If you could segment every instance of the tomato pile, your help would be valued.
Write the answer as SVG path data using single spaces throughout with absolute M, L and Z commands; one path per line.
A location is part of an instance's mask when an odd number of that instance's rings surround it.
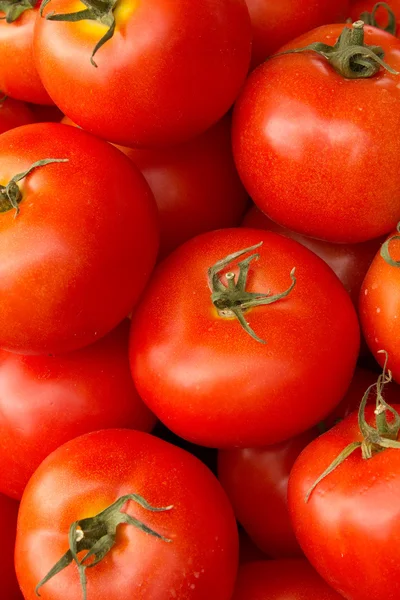
M 400 37 L 400 1 L 352 0 L 0 0 L 0 526 L 4 536 L 0 554 L 1 600 L 265 600 L 400 600 L 400 343 Z

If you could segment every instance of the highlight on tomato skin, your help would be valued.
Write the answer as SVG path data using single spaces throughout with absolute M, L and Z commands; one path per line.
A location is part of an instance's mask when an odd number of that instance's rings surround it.
M 156 420 L 140 398 L 134 386 L 130 372 L 128 356 L 129 320 L 125 320 L 116 329 L 94 344 L 73 352 L 56 356 L 25 356 L 0 350 L 0 473 L 0 491 L 19 500 L 29 479 L 44 458 L 63 443 L 87 432 L 108 428 L 123 427 L 147 431 L 151 430 Z M 13 452 L 8 451 L 13 446 Z
M 216 477 L 194 456 L 147 433 L 123 429 L 114 429 L 90 433 L 68 442 L 56 450 L 43 461 L 30 480 L 22 498 L 19 514 L 15 559 L 17 575 L 25 600 L 36 600 L 35 588 L 68 549 L 68 535 L 71 525 L 80 520 L 82 532 L 91 524 L 81 520 L 92 518 L 120 498 L 134 493 L 159 510 L 153 511 L 132 500 L 125 501 L 115 516 L 121 519 L 121 512 L 136 519 L 164 538 L 159 538 L 128 522 L 119 526 L 112 547 L 98 564 L 86 570 L 87 600 L 133 600 L 162 600 L 175 597 L 184 600 L 231 600 L 238 567 L 238 535 L 236 522 L 229 502 Z M 82 599 L 82 589 L 77 564 L 72 564 L 52 577 L 38 589 L 42 597 L 53 600 Z M 101 528 L 92 532 L 94 536 L 102 534 Z M 78 534 L 77 539 L 84 540 L 84 535 Z M 80 560 L 85 554 L 79 553 Z
M 290 597 L 290 600 L 339 600 L 344 598 L 330 587 L 320 576 L 305 559 L 282 559 L 280 560 L 254 561 L 240 566 L 235 592 L 231 600 L 286 600 Z

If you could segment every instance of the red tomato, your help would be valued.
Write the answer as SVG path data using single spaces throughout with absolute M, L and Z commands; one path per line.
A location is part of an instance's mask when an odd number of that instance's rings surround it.
M 296 535 L 308 559 L 327 582 L 348 600 L 398 600 L 400 593 L 400 551 L 397 541 L 400 534 L 400 511 L 398 499 L 400 494 L 400 453 L 398 449 L 386 449 L 373 455 L 372 459 L 363 459 L 359 447 L 348 458 L 316 486 L 307 503 L 306 495 L 317 479 L 350 443 L 362 441 L 363 437 L 359 429 L 357 412 L 352 414 L 332 429 L 315 440 L 301 453 L 291 472 L 288 491 L 290 513 Z M 367 422 L 373 425 L 374 407 L 366 407 Z M 400 405 L 393 405 L 398 412 Z
M 235 591 L 232 600 L 340 600 L 342 597 L 326 584 L 324 580 L 317 574 L 307 561 L 298 559 L 259 561 L 240 566 Z
M 65 442 L 86 432 L 109 428 L 122 427 L 150 431 L 155 422 L 154 417 L 140 399 L 134 387 L 130 372 L 128 358 L 128 343 L 129 321 L 125 320 L 118 328 L 93 345 L 77 351 L 59 356 L 24 356 L 0 350 L 0 491 L 16 498 L 20 498 L 28 480 L 45 457 Z
M 297 457 L 309 442 L 316 437 L 317 431 L 313 429 L 281 443 L 257 449 L 253 448 L 225 450 L 218 452 L 218 477 L 232 504 L 236 517 L 259 548 L 269 556 L 275 558 L 297 556 L 302 556 L 302 552 L 296 540 L 290 520 L 287 505 L 287 485 L 290 471 Z
M 165 425 L 183 438 L 205 446 L 220 447 L 243 447 L 262 446 L 289 438 L 309 428 L 330 412 L 340 400 L 349 385 L 358 354 L 359 334 L 356 313 L 348 295 L 329 267 L 310 251 L 294 241 L 273 233 L 242 228 L 222 230 L 203 234 L 185 243 L 158 266 L 133 318 L 130 349 L 132 370 L 139 394 Z M 228 259 L 213 287 L 222 287 L 221 297 L 214 299 L 224 316 L 213 306 L 207 270 L 229 254 L 248 249 L 242 260 L 262 242 L 253 259 L 247 262 L 250 267 L 247 291 L 258 295 L 288 293 L 286 297 L 266 306 L 254 307 L 244 313 L 244 319 L 263 343 L 253 338 L 234 317 L 228 306 L 238 309 L 244 296 L 239 284 L 244 282 L 244 266 L 233 298 L 227 297 L 228 273 L 239 275 L 238 261 Z M 290 274 L 294 266 L 298 275 L 294 290 Z
M 0 525 L 3 541 L 0 552 L 0 564 L 1 596 L 6 600 L 23 600 L 17 581 L 14 566 L 14 550 L 16 531 L 18 508 L 18 503 L 4 495 L 0 494 Z
M 171 542 L 159 539 L 130 524 L 118 527 L 115 544 L 101 562 L 86 572 L 88 600 L 202 600 L 230 600 L 233 592 L 238 560 L 238 535 L 232 508 L 216 478 L 201 462 L 187 452 L 145 433 L 125 430 L 108 430 L 85 435 L 67 443 L 47 457 L 30 480 L 21 502 L 16 543 L 16 571 L 25 600 L 36 600 L 35 586 L 68 549 L 68 531 L 74 522 L 96 515 L 124 495 L 139 494 L 155 507 L 171 507 L 160 512 L 150 512 L 132 501 L 122 504 L 121 511 L 139 520 Z M 77 567 L 69 567 L 44 584 L 39 591 L 43 600 L 80 600 L 82 594 Z M 90 524 L 81 523 L 84 539 Z
M 389 356 L 388 367 L 391 371 L 395 380 L 400 384 L 400 348 L 398 343 L 400 332 L 400 269 L 387 263 L 378 252 L 367 273 L 361 289 L 359 311 L 364 335 L 370 349 L 378 362 L 383 366 L 384 356 L 378 352 L 382 349 L 386 350 Z M 394 260 L 400 260 L 400 239 L 396 238 L 390 241 L 390 253 Z
M 367 388 L 376 382 L 377 378 L 377 374 L 370 370 L 357 367 L 350 385 L 345 395 L 342 400 L 332 413 L 322 422 L 326 430 L 332 427 L 339 421 L 347 417 L 352 412 L 358 410 L 362 399 Z M 393 382 L 385 384 L 383 395 L 387 403 L 392 404 L 400 403 L 400 387 Z M 372 389 L 369 395 L 368 403 L 376 403 L 376 390 Z
M 25 103 L 7 97 L 0 100 L 0 134 L 19 126 L 29 124 L 35 122 L 35 117 L 33 113 Z
M 40 2 L 35 0 L 27 0 L 23 2 L 8 2 L 10 6 L 17 4 L 21 6 L 25 4 L 26 8 L 14 22 L 6 22 L 5 13 L 0 10 L 0 90 L 10 96 L 19 100 L 41 104 L 54 104 L 45 89 L 37 72 L 34 62 L 32 45 L 34 25 L 39 8 Z M 8 3 L 2 2 L 2 6 Z
M 369 13 L 372 17 L 372 13 L 377 2 L 376 0 L 358 0 L 354 2 L 353 0 L 349 14 L 350 18 L 354 20 L 361 18 L 365 12 Z M 377 26 L 384 29 L 388 26 L 390 22 L 388 18 L 388 12 L 386 8 L 380 5 L 376 10 L 374 16 Z M 400 0 L 390 0 L 386 3 L 395 14 L 394 33 L 399 34 L 400 20 Z
M 97 340 L 113 328 L 128 314 L 144 287 L 153 267 L 157 253 L 158 227 L 155 202 L 147 183 L 132 162 L 110 145 L 80 130 L 59 124 L 31 124 L 5 133 L 0 138 L 0 181 L 4 184 L 39 160 L 48 158 L 69 160 L 39 167 L 17 184 L 22 194 L 19 214 L 4 200 L 6 211 L 0 214 L 0 302 L 2 309 L 0 332 L 0 348 L 21 353 L 60 353 L 82 347 Z
M 276 2 L 272 2 L 265 0 L 246 0 L 250 14 L 253 31 L 252 62 L 253 67 L 258 65 L 281 46 L 303 33 L 323 24 L 341 22 L 348 16 L 349 0 L 280 0 Z
M 58 108 L 58 107 L 54 105 L 48 106 L 49 105 L 29 104 L 30 107 L 35 116 L 36 122 L 60 122 L 64 116 L 62 112 Z
M 311 250 L 321 258 L 329 265 L 339 278 L 349 293 L 355 305 L 358 306 L 359 295 L 362 283 L 366 273 L 382 242 L 383 238 L 374 239 L 360 244 L 336 244 L 308 237 L 285 228 L 272 221 L 255 206 L 252 206 L 244 218 L 242 225 L 246 227 L 251 227 L 276 232 L 291 238 L 297 241 Z
M 345 79 L 323 58 L 311 51 L 272 58 L 250 76 L 236 105 L 233 122 L 233 144 L 235 160 L 244 185 L 259 208 L 275 221 L 288 228 L 306 235 L 335 242 L 357 243 L 383 235 L 392 229 L 400 219 L 400 137 L 392 134 L 400 128 L 400 78 L 381 68 L 379 73 L 368 79 Z M 384 59 L 391 67 L 400 71 L 400 41 L 389 34 L 371 27 L 365 27 L 365 43 L 381 46 L 385 53 Z M 285 46 L 284 50 L 302 48 L 317 41 L 333 45 L 343 29 L 343 25 L 330 25 L 313 30 Z
M 203 132 L 224 115 L 233 103 L 247 74 L 251 55 L 251 24 L 245 0 L 204 0 L 197 2 L 190 0 L 148 0 L 144 2 L 121 0 L 112 13 L 115 2 L 103 3 L 111 21 L 115 19 L 115 35 L 102 46 L 94 58 L 98 68 L 91 63 L 91 56 L 96 45 L 108 30 L 106 25 L 86 20 L 74 24 L 39 18 L 36 23 L 34 43 L 37 68 L 48 92 L 60 109 L 76 123 L 92 133 L 118 144 L 144 146 L 167 145 L 187 140 Z M 50 0 L 43 13 L 47 18 L 50 13 L 72 13 L 77 9 L 75 0 Z M 88 1 L 87 6 L 92 7 L 96 2 Z
M 239 563 L 242 564 L 255 561 L 256 560 L 267 560 L 268 558 L 254 543 L 248 535 L 243 529 L 240 529 L 239 534 Z

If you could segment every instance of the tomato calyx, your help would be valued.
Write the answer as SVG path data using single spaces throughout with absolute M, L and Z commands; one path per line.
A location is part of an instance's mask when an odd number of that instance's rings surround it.
M 114 13 L 118 0 L 80 0 L 87 8 L 83 10 L 72 13 L 62 14 L 51 12 L 45 15 L 45 19 L 54 21 L 75 22 L 86 20 L 94 20 L 109 28 L 104 35 L 94 47 L 90 60 L 93 66 L 97 68 L 98 66 L 94 59 L 95 55 L 105 43 L 113 37 L 115 31 L 116 23 Z M 43 12 L 44 9 L 52 0 L 43 0 L 40 9 L 40 16 L 44 17 Z
M 87 600 L 87 590 L 86 569 L 93 567 L 101 561 L 115 545 L 118 526 L 122 524 L 132 525 L 143 532 L 168 543 L 173 541 L 163 536 L 137 519 L 119 510 L 129 501 L 134 501 L 143 508 L 151 512 L 161 512 L 171 510 L 174 506 L 160 507 L 155 507 L 149 504 L 142 496 L 135 494 L 129 494 L 121 497 L 101 512 L 94 516 L 76 521 L 71 524 L 68 537 L 69 543 L 69 549 L 52 568 L 48 573 L 36 586 L 35 593 L 39 596 L 38 590 L 52 578 L 74 561 L 78 568 L 83 595 L 83 599 Z M 81 560 L 78 556 L 78 553 L 88 550 Z
M 362 20 L 365 24 L 370 25 L 385 31 L 394 35 L 396 34 L 396 17 L 393 11 L 389 5 L 385 1 L 376 3 L 371 12 L 363 12 L 360 16 L 360 20 Z M 384 8 L 387 12 L 388 19 L 388 23 L 386 27 L 382 27 L 376 20 L 375 16 L 377 11 L 380 7 Z
M 378 46 L 369 46 L 364 43 L 364 22 L 360 20 L 353 23 L 351 28 L 345 27 L 334 46 L 331 46 L 324 43 L 316 42 L 305 47 L 284 51 L 269 58 L 270 59 L 289 54 L 300 53 L 311 51 L 326 59 L 336 72 L 347 79 L 360 79 L 372 77 L 378 73 L 382 67 L 394 75 L 400 74 L 393 69 L 383 60 L 384 56 L 384 52 L 382 48 Z
M 208 281 L 211 292 L 211 299 L 220 316 L 224 318 L 230 318 L 235 317 L 247 333 L 258 342 L 265 344 L 266 342 L 259 337 L 257 335 L 249 325 L 245 318 L 244 313 L 248 309 L 262 305 L 267 305 L 278 301 L 286 297 L 293 289 L 296 283 L 295 268 L 291 269 L 290 276 L 292 283 L 285 291 L 272 295 L 269 290 L 266 294 L 258 293 L 253 293 L 246 291 L 247 278 L 251 262 L 258 259 L 260 256 L 257 252 L 236 264 L 239 269 L 239 275 L 236 282 L 236 275 L 232 272 L 228 272 L 225 277 L 228 283 L 227 288 L 220 279 L 219 273 L 239 257 L 255 250 L 261 246 L 263 241 L 253 246 L 241 250 L 229 255 L 216 263 L 208 269 Z
M 0 20 L 6 20 L 7 23 L 12 23 L 17 20 L 21 15 L 21 14 L 27 10 L 33 9 L 36 3 L 36 0 L 0 0 L 0 11 L 6 15 L 4 17 L 0 17 Z
M 390 253 L 390 244 L 392 241 L 399 240 L 400 236 L 395 234 L 386 240 L 382 245 L 380 250 L 380 254 L 383 259 L 391 266 L 400 267 L 400 262 L 393 259 Z M 397 225 L 397 232 L 400 234 L 400 221 Z
M 359 428 L 364 440 L 350 443 L 317 479 L 308 491 L 305 498 L 307 503 L 312 493 L 319 483 L 343 463 L 357 448 L 361 448 L 362 458 L 366 460 L 373 458 L 376 454 L 389 448 L 396 449 L 400 449 L 400 443 L 397 439 L 400 431 L 400 416 L 394 408 L 387 404 L 383 397 L 382 392 L 385 384 L 389 383 L 392 379 L 391 373 L 387 368 L 387 363 L 388 357 L 386 351 L 381 350 L 379 353 L 385 353 L 385 361 L 382 373 L 378 378 L 377 382 L 369 386 L 364 394 L 359 408 L 358 417 Z M 368 424 L 365 418 L 365 411 L 369 395 L 375 386 L 376 390 L 375 427 Z M 387 415 L 388 411 L 393 416 L 392 420 L 388 422 Z
M 31 167 L 25 171 L 14 176 L 6 186 L 0 184 L 0 213 L 15 209 L 15 217 L 19 214 L 20 210 L 19 205 L 22 199 L 22 194 L 17 183 L 30 174 L 34 169 L 53 163 L 68 162 L 68 159 L 44 159 L 38 161 L 31 165 Z

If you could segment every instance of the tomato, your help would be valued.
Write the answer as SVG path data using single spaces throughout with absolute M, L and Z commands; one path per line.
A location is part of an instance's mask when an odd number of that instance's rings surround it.
M 376 373 L 368 369 L 357 367 L 350 385 L 343 399 L 330 415 L 324 419 L 323 424 L 325 429 L 331 428 L 339 421 L 347 417 L 351 412 L 359 410 L 358 409 L 366 389 L 376 382 L 377 377 Z M 400 387 L 392 381 L 385 386 L 383 394 L 386 401 L 390 404 L 400 403 Z M 372 388 L 368 401 L 370 403 L 376 403 L 376 390 Z
M 34 114 L 36 122 L 60 122 L 63 117 L 63 113 L 59 110 L 57 106 L 53 105 L 49 106 L 50 105 L 29 104 L 30 108 Z
M 243 226 L 264 229 L 285 235 L 297 241 L 311 250 L 321 258 L 329 265 L 339 278 L 349 293 L 355 305 L 358 306 L 359 295 L 362 283 L 366 273 L 384 238 L 373 239 L 363 243 L 355 244 L 336 244 L 308 237 L 285 228 L 272 221 L 254 205 L 247 213 L 242 224 Z
M 132 162 L 110 145 L 80 130 L 59 123 L 27 125 L 2 134 L 0 138 L 0 182 L 6 184 L 15 176 L 42 159 L 63 159 L 69 162 L 54 163 L 36 168 L 18 183 L 22 200 L 19 205 L 19 213 L 4 199 L 0 219 L 0 301 L 2 308 L 0 331 L 0 348 L 25 354 L 40 353 L 59 353 L 79 348 L 97 340 L 117 325 L 130 311 L 146 283 L 156 258 L 158 237 L 156 204 L 147 183 Z
M 243 529 L 239 529 L 239 563 L 242 564 L 255 561 L 256 560 L 267 560 L 268 558 L 254 543 L 248 535 Z
M 390 28 L 390 33 L 398 35 L 399 33 L 400 19 L 400 0 L 390 0 L 386 3 L 394 13 L 394 24 L 390 21 L 387 9 L 383 6 L 378 6 L 374 15 L 372 15 L 374 8 L 377 3 L 376 0 L 353 0 L 349 14 L 350 17 L 354 20 L 365 17 L 364 13 L 369 13 L 369 16 L 375 20 L 369 24 L 373 25 L 375 23 L 379 27 L 384 29 L 389 26 Z
M 3 542 L 0 553 L 0 573 L 2 597 L 8 600 L 23 600 L 17 581 L 14 566 L 14 550 L 16 531 L 18 508 L 18 503 L 4 495 L 0 494 L 0 524 Z
M 0 99 L 0 134 L 19 126 L 29 124 L 35 122 L 35 116 L 28 106 L 24 103 L 8 97 Z
M 399 315 L 400 305 L 400 269 L 386 262 L 378 252 L 367 273 L 361 289 L 359 311 L 364 335 L 370 349 L 378 362 L 382 365 L 385 357 L 378 351 L 382 349 L 387 350 L 389 357 L 388 365 L 393 374 L 395 380 L 400 384 L 400 349 L 398 343 L 400 331 Z M 390 253 L 394 260 L 400 260 L 400 239 L 396 237 L 390 241 Z
M 190 0 L 148 0 L 144 3 L 125 0 L 104 3 L 103 18 L 115 23 L 115 33 L 91 59 L 95 46 L 107 32 L 109 26 L 88 20 L 72 23 L 48 20 L 50 13 L 66 14 L 76 12 L 77 6 L 75 0 L 51 0 L 44 9 L 44 18 L 37 19 L 34 40 L 35 56 L 39 73 L 48 92 L 59 108 L 78 125 L 91 132 L 110 141 L 129 146 L 146 146 L 169 145 L 187 140 L 203 132 L 222 117 L 233 103 L 248 72 L 251 52 L 251 24 L 245 0 L 203 0 L 197 3 Z M 96 4 L 94 0 L 85 2 L 90 9 Z
M 185 243 L 159 264 L 133 316 L 130 349 L 132 371 L 140 396 L 167 427 L 182 437 L 198 444 L 214 447 L 243 447 L 262 446 L 287 439 L 307 429 L 329 413 L 340 400 L 349 385 L 358 353 L 359 335 L 356 313 L 348 295 L 329 267 L 311 252 L 296 242 L 270 232 L 240 228 L 215 231 L 200 235 Z M 259 295 L 270 293 L 267 306 L 245 307 L 241 313 L 242 304 L 253 299 L 247 292 Z M 241 278 L 237 279 L 240 259 L 226 256 L 242 250 Z M 232 296 L 227 290 L 228 280 L 237 288 Z M 210 278 L 215 294 L 211 300 Z M 248 283 L 245 276 L 245 268 L 249 268 Z M 213 277 L 208 270 L 215 265 Z M 234 318 L 230 305 L 239 316 Z M 296 284 L 293 268 L 298 275 Z
M 400 219 L 400 137 L 392 134 L 400 128 L 400 96 L 399 77 L 381 68 L 374 76 L 364 79 L 347 79 L 335 71 L 326 59 L 311 51 L 271 58 L 250 76 L 236 105 L 233 121 L 233 144 L 235 160 L 244 185 L 257 206 L 277 223 L 302 234 L 334 242 L 354 244 L 388 233 Z M 387 33 L 370 27 L 365 27 L 365 42 L 383 47 L 385 62 L 400 72 L 400 41 Z M 343 29 L 343 25 L 330 25 L 313 30 L 285 46 L 284 50 L 303 48 L 317 41 L 333 46 Z M 361 29 L 352 30 L 354 37 L 362 35 Z M 357 48 L 343 51 L 357 54 Z
M 5 18 L 5 12 L 0 11 L 0 90 L 10 96 L 19 100 L 41 104 L 53 104 L 41 81 L 34 63 L 33 50 L 33 34 L 36 17 L 38 13 L 40 2 L 35 0 L 28 0 L 17 2 L 13 0 L 6 0 L 0 4 L 2 9 L 7 5 L 11 8 L 17 4 L 24 8 L 22 13 L 17 17 L 18 11 L 14 16 L 18 18 L 9 23 Z
M 291 472 L 288 491 L 289 507 L 296 535 L 308 559 L 327 582 L 348 600 L 364 600 L 369 597 L 378 600 L 398 600 L 400 592 L 400 553 L 397 542 L 400 532 L 400 510 L 398 500 L 400 492 L 400 453 L 398 449 L 372 446 L 373 457 L 363 460 L 361 450 L 358 446 L 337 468 L 318 483 L 306 502 L 306 497 L 319 477 L 349 444 L 364 440 L 359 428 L 357 413 L 353 413 L 333 428 L 312 442 L 300 455 Z M 367 407 L 366 416 L 368 424 L 373 425 L 374 406 Z M 400 405 L 394 405 L 395 410 L 400 410 Z
M 303 33 L 325 23 L 343 22 L 348 15 L 349 0 L 279 0 L 279 2 L 270 2 L 263 0 L 246 0 L 250 14 L 253 31 L 252 66 L 256 67 L 281 46 Z
M 124 495 L 139 494 L 155 507 L 168 507 L 158 512 L 150 512 L 132 500 L 123 503 L 119 511 L 136 518 L 168 540 L 158 539 L 131 524 L 118 525 L 115 544 L 101 562 L 86 572 L 88 600 L 200 600 L 231 600 L 238 563 L 238 539 L 236 523 L 229 503 L 215 476 L 198 460 L 183 450 L 145 433 L 130 430 L 106 430 L 85 435 L 67 443 L 47 457 L 30 480 L 21 501 L 16 544 L 16 571 L 25 600 L 35 600 L 35 586 L 69 548 L 68 533 L 71 525 L 76 521 L 93 517 Z M 38 590 L 43 600 L 80 600 L 82 594 L 77 567 L 70 567 L 56 575 Z M 90 530 L 88 521 L 80 524 L 84 534 Z
M 91 346 L 59 356 L 25 356 L 0 350 L 0 471 L 2 475 L 0 481 L 0 491 L 16 498 L 20 498 L 28 480 L 44 458 L 63 443 L 86 432 L 107 428 L 124 427 L 150 431 L 156 420 L 140 399 L 134 387 L 129 368 L 128 355 L 128 343 L 129 323 L 126 319 L 118 328 Z
M 341 596 L 331 589 L 305 560 L 295 559 L 259 561 L 240 566 L 235 592 L 231 600 L 340 600 Z
M 297 556 L 303 555 L 295 537 L 287 508 L 287 484 L 290 471 L 297 457 L 309 442 L 317 436 L 317 431 L 313 429 L 281 443 L 261 448 L 232 449 L 220 451 L 218 457 L 218 476 L 232 504 L 236 517 L 259 548 L 269 556 L 275 558 Z

